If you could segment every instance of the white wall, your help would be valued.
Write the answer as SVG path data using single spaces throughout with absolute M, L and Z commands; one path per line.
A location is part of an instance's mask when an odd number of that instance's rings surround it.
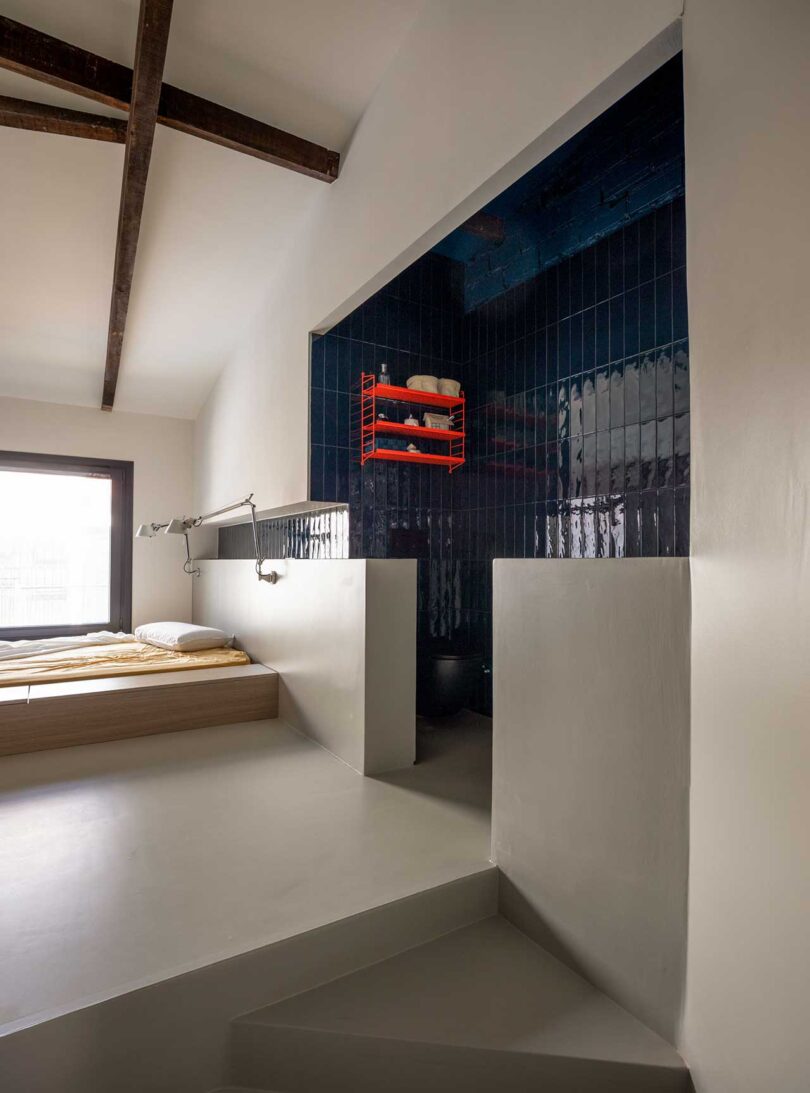
M 214 560 L 200 562 L 201 576 L 194 583 L 194 620 L 235 633 L 238 645 L 259 661 L 275 669 L 280 674 L 279 715 L 360 772 L 370 774 L 406 768 L 415 761 L 416 633 L 416 563 L 411 560 L 336 560 L 312 561 L 290 559 L 266 562 L 265 571 L 276 569 L 280 576 L 277 585 L 257 581 L 254 562 L 246 560 Z
M 689 689 L 689 562 L 685 559 L 625 559 L 617 560 L 496 560 L 494 566 L 494 654 L 493 859 L 503 873 L 502 913 L 674 1044 L 679 1027 L 685 974 L 688 845 Z
M 810 239 L 810 7 L 805 0 L 687 0 L 684 34 L 689 307 L 692 366 L 692 570 L 693 584 L 691 866 L 685 1051 L 699 1093 L 804 1093 L 810 1086 L 810 1039 L 807 1032 L 810 980 L 810 422 L 810 308 L 808 302 Z
M 129 413 L 105 413 L 99 410 L 0 397 L 0 449 L 134 461 L 133 519 L 135 528 L 142 523 L 190 513 L 192 493 L 192 427 L 189 421 Z M 181 537 L 135 540 L 133 548 L 133 625 L 159 619 L 188 620 L 191 614 L 191 580 L 183 573 L 184 547 Z
M 680 16 L 682 0 L 568 0 L 564 3 L 524 0 L 430 0 L 379 87 L 356 132 L 336 184 L 319 189 L 288 252 L 267 284 L 267 301 L 236 356 L 225 369 L 199 417 L 195 433 L 198 507 L 215 508 L 245 489 L 246 474 L 262 510 L 300 501 L 307 496 L 308 413 L 308 333 L 343 315 L 670 56 L 678 41 L 671 34 L 641 59 L 635 56 Z

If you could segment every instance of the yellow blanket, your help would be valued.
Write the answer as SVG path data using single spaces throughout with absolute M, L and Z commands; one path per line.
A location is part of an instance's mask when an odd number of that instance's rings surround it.
M 145 643 L 133 641 L 116 644 L 89 646 L 23 658 L 0 661 L 0 686 L 57 682 L 203 668 L 224 667 L 251 663 L 247 653 L 231 648 L 218 648 L 187 653 L 160 649 Z

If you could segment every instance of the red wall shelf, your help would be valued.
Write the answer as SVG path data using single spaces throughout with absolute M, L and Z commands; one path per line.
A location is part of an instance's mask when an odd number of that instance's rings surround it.
M 365 464 L 369 459 L 386 460 L 446 466 L 450 474 L 465 463 L 465 400 L 463 395 L 454 397 L 413 390 L 408 388 L 377 383 L 374 374 L 363 373 L 361 377 L 361 416 L 360 421 L 361 463 Z M 448 430 L 403 424 L 398 422 L 378 419 L 378 399 L 387 402 L 431 407 L 446 410 L 454 427 Z M 396 450 L 379 446 L 377 437 L 391 435 L 427 440 L 448 446 L 446 452 L 413 452 Z

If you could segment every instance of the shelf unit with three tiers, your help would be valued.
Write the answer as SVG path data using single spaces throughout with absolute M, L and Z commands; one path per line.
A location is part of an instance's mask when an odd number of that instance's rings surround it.
M 372 373 L 363 373 L 361 377 L 360 436 L 361 464 L 373 459 L 445 466 L 451 474 L 465 463 L 465 399 L 463 394 L 454 397 L 379 383 Z M 430 408 L 443 411 L 450 417 L 451 427 L 447 429 L 408 425 L 389 420 L 380 420 L 378 414 L 391 403 Z M 416 442 L 420 440 L 435 443 L 440 450 L 428 452 L 409 452 L 385 447 L 385 438 L 395 436 Z

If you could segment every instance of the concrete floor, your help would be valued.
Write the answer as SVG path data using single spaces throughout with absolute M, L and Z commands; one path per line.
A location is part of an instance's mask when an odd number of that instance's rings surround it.
M 419 733 L 418 764 L 410 770 L 373 779 L 364 778 L 280 721 L 258 722 L 0 759 L 0 1033 L 222 958 L 285 938 L 485 868 L 490 850 L 491 739 L 488 720 L 467 713 L 431 733 Z

